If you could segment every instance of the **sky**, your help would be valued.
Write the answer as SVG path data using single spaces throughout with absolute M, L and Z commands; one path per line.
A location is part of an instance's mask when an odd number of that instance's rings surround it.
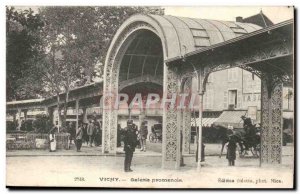
M 262 7 L 254 6 L 198 6 L 167 6 L 162 8 L 166 9 L 165 10 L 165 14 L 168 15 L 206 19 L 211 19 L 229 21 L 235 21 L 236 16 L 240 16 L 244 18 L 257 14 L 261 11 L 275 24 L 293 18 L 294 11 L 293 7 L 283 6 L 276 6 L 278 7 L 270 6 L 260 6 Z M 22 7 L 15 7 L 18 9 L 28 9 L 28 6 L 24 6 Z M 38 11 L 38 7 L 30 6 L 34 11 Z
M 293 7 L 282 6 L 274 7 L 269 7 L 271 6 L 266 7 L 246 6 L 240 7 L 236 6 L 228 7 L 221 6 L 215 7 L 211 6 L 203 7 L 181 7 L 165 7 L 165 15 L 170 15 L 196 18 L 209 19 L 221 20 L 228 21 L 235 21 L 236 16 L 240 16 L 244 18 L 257 14 L 261 11 L 275 24 L 293 18 Z

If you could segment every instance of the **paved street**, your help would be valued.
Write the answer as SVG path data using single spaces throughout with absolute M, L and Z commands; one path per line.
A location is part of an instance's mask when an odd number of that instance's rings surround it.
M 120 179 L 117 184 L 123 187 L 142 187 L 147 185 L 153 187 L 152 179 L 159 178 L 164 179 L 168 178 L 183 180 L 179 183 L 177 182 L 165 184 L 161 182 L 155 183 L 156 186 L 167 187 L 193 186 L 204 187 L 237 187 L 241 186 L 252 187 L 259 186 L 255 183 L 258 179 L 267 180 L 267 183 L 258 183 L 262 187 L 283 187 L 290 185 L 293 171 L 293 154 L 286 154 L 287 152 L 292 153 L 292 146 L 283 147 L 284 153 L 283 160 L 283 164 L 279 166 L 268 166 L 260 168 L 258 159 L 252 158 L 237 158 L 235 167 L 228 167 L 225 156 L 221 158 L 213 154 L 212 150 L 219 154 L 219 149 L 218 145 L 212 144 L 207 144 L 207 151 L 213 156 L 206 156 L 206 160 L 202 165 L 200 172 L 197 172 L 197 167 L 194 155 L 188 155 L 184 157 L 185 166 L 177 170 L 169 170 L 161 168 L 161 153 L 154 150 L 161 149 L 161 144 L 149 145 L 148 152 L 141 152 L 137 149 L 134 155 L 132 165 L 133 173 L 123 173 L 124 154 L 121 153 L 122 149 L 119 147 L 117 156 L 111 156 L 101 155 L 101 147 L 91 147 L 84 146 L 81 153 L 76 152 L 73 147 L 72 150 L 59 150 L 55 153 L 51 153 L 45 150 L 23 151 L 7 151 L 7 185 L 36 185 L 53 186 L 57 185 L 76 186 L 113 186 L 117 183 L 113 181 L 104 181 L 100 178 L 111 177 Z M 234 184 L 219 182 L 223 178 L 238 180 L 251 179 L 253 182 Z M 133 182 L 131 178 L 149 178 L 151 182 Z M 271 183 L 271 177 L 281 179 L 284 183 Z M 86 181 L 77 181 L 82 178 Z
M 286 165 L 292 162 L 292 157 L 284 157 L 284 164 L 275 169 L 269 168 L 258 168 L 258 160 L 254 159 L 237 159 L 235 167 L 228 167 L 225 157 L 221 158 L 214 156 L 206 157 L 206 161 L 199 172 L 196 171 L 196 165 L 194 157 L 185 157 L 185 166 L 181 168 L 177 171 L 173 170 L 161 170 L 161 156 L 144 156 L 137 154 L 134 157 L 132 167 L 134 173 L 123 173 L 123 165 L 124 157 L 120 155 L 116 156 L 55 156 L 47 157 L 43 156 L 31 157 L 22 156 L 14 157 L 7 157 L 7 185 L 35 185 L 54 186 L 59 185 L 72 186 L 115 186 L 115 182 L 100 181 L 99 178 L 104 177 L 114 177 L 119 178 L 123 181 L 118 182 L 119 186 L 126 187 L 130 186 L 135 187 L 147 186 L 147 184 L 136 183 L 131 181 L 131 178 L 147 178 L 151 179 L 156 178 L 178 178 L 182 179 L 183 183 L 172 183 L 168 184 L 158 183 L 158 185 L 165 187 L 175 187 L 184 186 L 215 187 L 227 187 L 246 186 L 253 187 L 258 185 L 253 183 L 249 184 L 230 184 L 220 183 L 217 179 L 222 178 L 234 179 L 237 181 L 238 178 L 255 180 L 259 179 L 266 179 L 270 182 L 270 178 L 279 178 L 284 182 L 281 184 L 272 184 L 272 188 L 285 186 L 291 182 L 291 173 L 293 173 L 291 165 Z M 82 177 L 86 181 L 75 181 L 76 177 Z M 269 186 L 267 184 L 259 186 Z

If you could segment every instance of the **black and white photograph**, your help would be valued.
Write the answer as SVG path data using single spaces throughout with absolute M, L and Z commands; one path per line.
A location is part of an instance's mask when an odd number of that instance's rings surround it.
M 101 6 L 91 5 L 63 6 L 41 5 L 27 6 L 5 5 L 6 13 L 5 65 L 6 69 L 6 100 L 5 104 L 6 116 L 5 138 L 6 187 L 50 187 L 169 189 L 221 189 L 225 188 L 250 189 L 293 189 L 295 185 L 295 97 L 295 35 L 294 6 L 124 6 Z

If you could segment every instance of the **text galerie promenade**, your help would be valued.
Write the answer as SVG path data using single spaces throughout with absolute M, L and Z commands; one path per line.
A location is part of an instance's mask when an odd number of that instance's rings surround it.
M 135 93 L 133 96 L 132 94 L 107 92 L 103 97 L 104 101 L 103 105 L 103 109 L 110 110 L 114 109 L 115 110 L 123 109 L 138 110 L 152 109 L 171 110 L 199 110 L 200 105 L 197 93 L 181 93 L 165 94 L 161 95 L 157 93 L 149 93 L 146 95 L 142 95 L 142 93 Z

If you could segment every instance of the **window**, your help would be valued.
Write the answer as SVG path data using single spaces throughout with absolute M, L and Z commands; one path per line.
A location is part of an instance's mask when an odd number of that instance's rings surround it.
M 229 93 L 228 103 L 229 107 L 237 108 L 237 90 L 229 90 L 228 95 Z
M 213 109 L 214 95 L 213 89 L 210 88 L 209 90 L 208 88 L 204 96 L 204 105 L 205 109 Z
M 231 68 L 233 69 L 228 69 L 228 82 L 236 82 L 237 81 L 238 71 L 237 72 L 238 68 Z

